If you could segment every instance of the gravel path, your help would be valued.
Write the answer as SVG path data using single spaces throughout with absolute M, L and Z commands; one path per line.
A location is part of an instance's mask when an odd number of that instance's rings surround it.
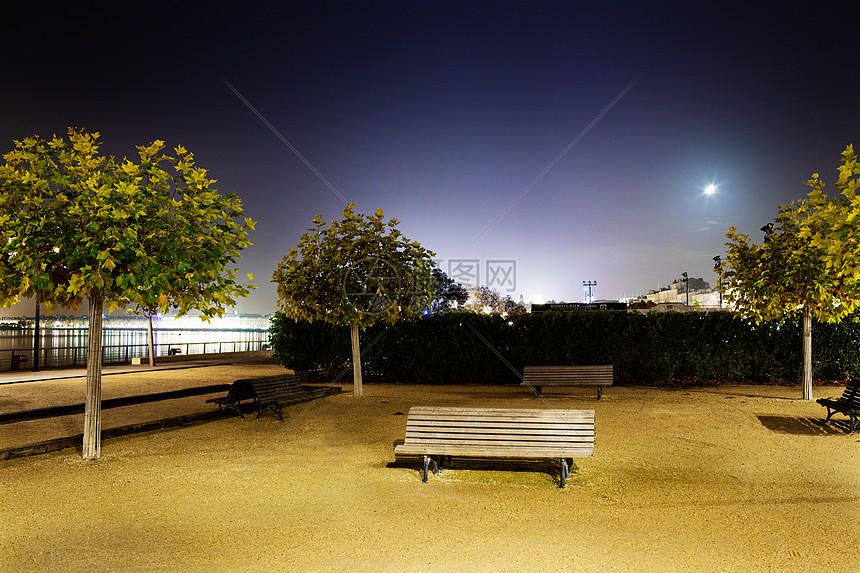
M 612 386 L 598 403 L 591 389 L 556 389 L 537 402 L 521 387 L 365 385 L 365 398 L 354 398 L 347 383 L 345 393 L 288 408 L 284 424 L 272 416 L 242 422 L 236 417 L 104 440 L 101 460 L 84 462 L 75 448 L 0 462 L 0 571 L 552 571 L 860 571 L 860 435 L 848 435 L 846 419 L 838 414 L 836 424 L 823 425 L 824 408 L 797 398 L 800 389 L 758 386 L 684 390 Z M 406 412 L 411 405 L 462 405 L 535 408 L 594 408 L 598 434 L 593 458 L 578 459 L 566 489 L 557 488 L 556 463 L 525 464 L 462 460 L 422 485 L 417 462 L 394 459 L 394 444 L 403 438 Z M 109 396 L 167 390 L 277 372 L 277 365 L 236 365 L 118 376 L 104 385 Z M 124 419 L 176 406 L 164 402 L 128 406 Z M 202 397 L 183 398 L 183 409 L 207 410 Z M 816 389 L 819 394 L 839 395 L 841 388 Z M 0 426 L 5 439 L 15 441 L 9 426 Z M 0 387 L 0 411 L 10 406 Z

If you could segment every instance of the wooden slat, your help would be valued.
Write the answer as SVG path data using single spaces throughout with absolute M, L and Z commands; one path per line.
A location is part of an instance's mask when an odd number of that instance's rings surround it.
M 403 455 L 452 455 L 470 457 L 514 458 L 535 459 L 562 458 L 573 457 L 590 457 L 593 453 L 593 446 L 558 448 L 536 448 L 498 447 L 490 449 L 478 447 L 416 444 L 397 446 L 396 453 Z
M 594 440 L 594 410 L 569 410 L 494 408 L 423 407 L 416 406 L 409 409 L 405 441 L 394 449 L 397 454 L 428 455 L 453 455 L 479 457 L 544 458 L 585 457 L 592 455 Z
M 426 413 L 433 416 L 446 415 L 465 417 L 488 417 L 492 418 L 507 417 L 518 419 L 525 417 L 531 418 L 536 417 L 551 418 L 575 416 L 593 417 L 593 410 L 550 409 L 540 408 L 468 408 L 446 407 L 432 407 L 412 406 L 409 411 L 410 416 Z

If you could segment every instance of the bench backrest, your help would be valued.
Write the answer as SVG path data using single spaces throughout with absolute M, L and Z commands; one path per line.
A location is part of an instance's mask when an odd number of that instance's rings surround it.
M 297 376 L 293 375 L 281 375 L 283 376 L 264 377 L 253 379 L 248 379 L 247 382 L 253 390 L 254 396 L 259 400 L 263 400 L 303 394 L 306 393 Z
M 499 451 L 512 457 L 589 457 L 593 451 L 595 430 L 594 410 L 516 409 L 486 408 L 434 407 L 415 406 L 409 409 L 404 446 L 414 445 L 450 455 L 498 455 Z
M 612 385 L 613 379 L 613 365 L 577 366 L 524 366 L 524 381 L 537 386 L 554 383 L 585 384 L 593 384 Z
M 853 408 L 860 409 L 860 382 L 853 380 L 848 383 L 845 390 L 839 400 L 839 401 L 851 404 Z

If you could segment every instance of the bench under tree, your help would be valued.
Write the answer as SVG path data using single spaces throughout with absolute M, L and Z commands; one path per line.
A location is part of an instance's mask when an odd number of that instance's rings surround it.
M 532 388 L 535 400 L 540 397 L 544 386 L 597 386 L 597 400 L 602 399 L 603 386 L 612 386 L 614 377 L 613 365 L 575 366 L 524 366 L 522 385 Z
M 261 415 L 267 411 L 273 412 L 283 421 L 282 408 L 288 406 L 317 399 L 331 393 L 338 392 L 341 388 L 315 388 L 302 386 L 298 377 L 292 374 L 270 376 L 241 379 L 235 381 L 230 387 L 226 396 L 210 399 L 205 402 L 217 403 L 220 409 L 232 409 L 239 413 L 240 417 L 244 420 L 244 415 L 242 402 L 251 400 L 251 407 L 257 412 L 256 419 L 259 420 Z
M 593 453 L 595 433 L 595 421 L 594 410 L 527 409 L 413 406 L 408 412 L 405 441 L 395 447 L 395 455 L 423 456 L 423 483 L 427 482 L 431 464 L 434 474 L 440 473 L 453 456 L 469 458 L 535 459 L 558 459 L 560 464 L 560 487 L 564 488 L 574 458 L 590 457 Z
M 856 379 L 851 381 L 847 384 L 842 396 L 837 399 L 829 398 L 822 398 L 815 401 L 826 408 L 828 412 L 825 422 L 829 420 L 834 413 L 839 412 L 848 416 L 850 421 L 850 431 L 852 434 L 857 427 L 860 420 L 860 383 Z

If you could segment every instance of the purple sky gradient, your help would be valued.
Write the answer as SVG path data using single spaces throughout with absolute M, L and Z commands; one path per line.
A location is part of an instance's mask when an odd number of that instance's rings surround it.
M 760 241 L 760 227 L 773 219 L 778 206 L 806 196 L 804 181 L 817 171 L 832 183 L 841 151 L 860 134 L 860 76 L 856 72 L 856 31 L 845 14 L 817 5 L 791 8 L 783 3 L 614 3 L 600 8 L 577 2 L 290 2 L 273 12 L 236 3 L 229 8 L 143 10 L 134 16 L 19 8 L 2 23 L 5 65 L 0 80 L 0 151 L 11 150 L 13 139 L 64 132 L 69 125 L 102 132 L 103 151 L 120 157 L 136 155 L 134 146 L 158 139 L 187 147 L 218 182 L 219 191 L 237 193 L 258 225 L 239 268 L 254 273 L 258 290 L 236 310 L 264 314 L 277 309 L 271 272 L 318 212 L 327 220 L 340 216 L 346 198 L 367 213 L 379 208 L 401 221 L 401 232 L 437 253 L 444 271 L 453 260 L 517 261 L 513 299 L 582 301 L 582 281 L 597 281 L 596 300 L 641 295 L 687 273 L 715 284 L 712 257 L 724 252 L 725 232 L 731 224 Z M 277 131 L 334 189 L 330 188 L 273 130 Z M 1 313 L 30 314 L 28 304 Z M 706 197 L 702 191 L 712 181 L 718 193 Z

